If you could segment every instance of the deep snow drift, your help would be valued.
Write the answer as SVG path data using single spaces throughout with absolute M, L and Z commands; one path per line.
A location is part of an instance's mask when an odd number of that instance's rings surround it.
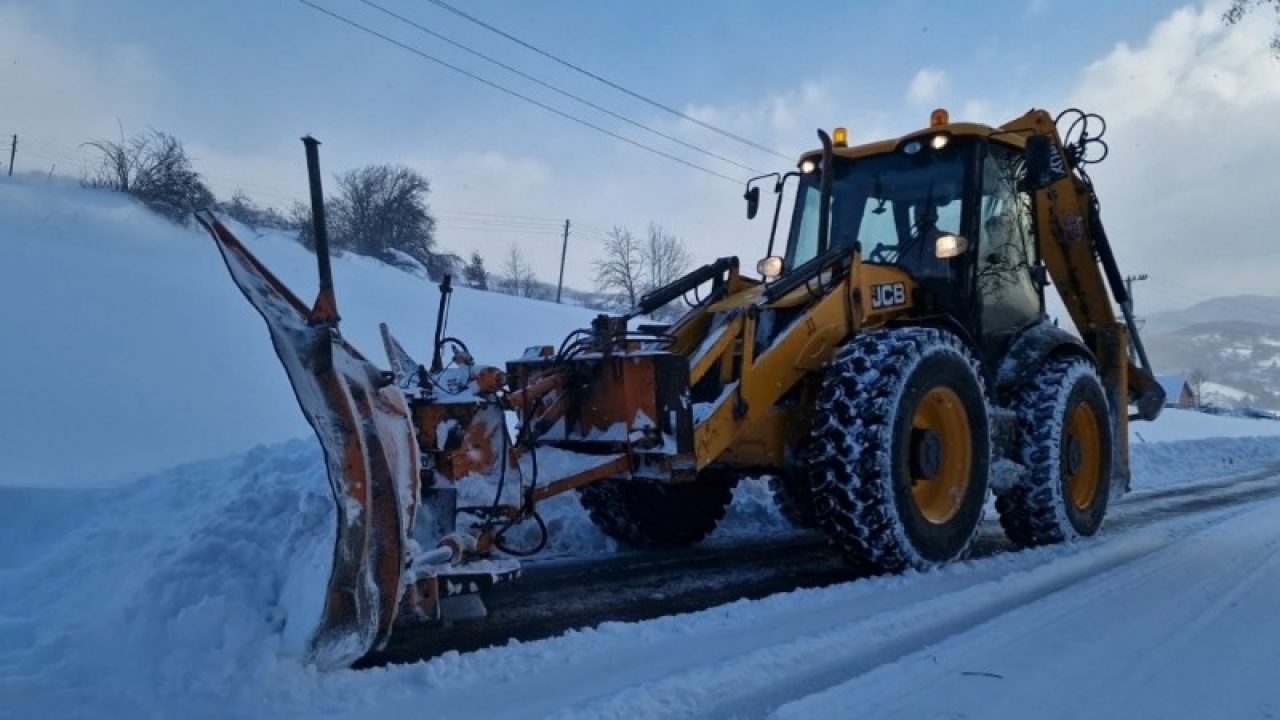
M 193 460 L 241 452 L 247 447 L 310 435 L 261 321 L 231 281 L 211 239 L 202 229 L 177 227 L 118 194 L 0 177 L 0 305 L 7 315 L 0 325 L 0 393 L 6 407 L 22 410 L 0 414 L 0 454 L 6 459 L 0 485 L 77 486 L 104 485 Z M 384 363 L 377 323 L 386 321 L 407 349 L 425 361 L 434 323 L 438 294 L 433 283 L 365 258 L 343 255 L 332 262 L 343 334 L 375 362 Z M 569 330 L 587 325 L 592 314 L 584 309 L 459 288 L 453 298 L 449 332 L 467 342 L 479 361 L 500 365 L 529 346 L 558 343 Z M 232 223 L 232 231 L 307 303 L 315 296 L 315 258 L 283 232 L 261 234 Z

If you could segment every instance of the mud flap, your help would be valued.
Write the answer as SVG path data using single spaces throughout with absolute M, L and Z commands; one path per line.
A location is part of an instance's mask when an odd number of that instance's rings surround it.
M 407 403 L 391 374 L 380 371 L 341 337 L 331 302 L 322 295 L 314 308 L 309 308 L 255 258 L 211 213 L 196 216 L 213 236 L 235 283 L 264 319 L 303 412 L 322 445 L 337 512 L 335 555 L 322 616 L 312 640 L 309 659 L 320 668 L 345 667 L 386 643 L 403 590 L 403 578 L 419 493 L 419 453 Z

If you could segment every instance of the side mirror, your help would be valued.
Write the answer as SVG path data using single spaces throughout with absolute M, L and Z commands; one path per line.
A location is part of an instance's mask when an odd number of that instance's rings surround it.
M 747 202 L 747 219 L 753 219 L 757 214 L 759 205 L 760 191 L 759 186 L 754 186 L 747 189 L 743 196 Z
M 757 264 L 757 271 L 766 281 L 775 279 L 781 276 L 784 265 L 784 261 L 782 257 L 776 256 L 770 256 L 760 260 Z
M 956 257 L 966 252 L 969 246 L 968 240 L 964 236 L 947 233 L 938 236 L 935 241 L 935 256 L 939 259 L 948 259 Z

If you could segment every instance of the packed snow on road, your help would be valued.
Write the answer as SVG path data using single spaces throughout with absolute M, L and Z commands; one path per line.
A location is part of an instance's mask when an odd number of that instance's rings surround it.
M 207 238 L 156 220 L 120 197 L 0 180 L 0 306 L 14 308 L 14 322 L 0 323 L 0 394 L 24 415 L 4 414 L 0 443 L 7 467 L 0 481 L 0 717 L 759 717 L 1266 717 L 1280 713 L 1273 668 L 1280 627 L 1270 619 L 1280 596 L 1280 422 L 1217 417 L 1176 409 L 1132 431 L 1133 491 L 1116 505 L 1101 535 L 1087 541 L 966 561 L 938 570 L 802 590 L 641 622 L 609 622 L 554 637 L 371 670 L 320 672 L 301 661 L 332 560 L 334 512 L 320 452 L 300 417 L 261 323 L 237 295 Z M 347 335 L 361 348 L 378 348 L 377 322 L 386 320 L 412 348 L 425 348 L 436 291 L 424 280 L 365 259 L 343 256 L 335 261 Z M 497 362 L 587 322 L 589 311 L 464 290 L 453 301 L 453 323 L 471 328 L 504 328 L 468 339 L 479 357 Z M 710 542 L 728 544 L 793 532 L 778 514 L 763 480 L 740 484 L 729 514 Z M 618 553 L 569 495 L 544 507 L 553 540 L 543 561 Z M 313 259 L 287 237 L 243 230 L 246 240 L 294 287 L 311 287 Z M 59 267 L 58 283 L 43 282 L 48 267 Z M 989 518 L 981 532 L 997 537 L 1000 529 Z

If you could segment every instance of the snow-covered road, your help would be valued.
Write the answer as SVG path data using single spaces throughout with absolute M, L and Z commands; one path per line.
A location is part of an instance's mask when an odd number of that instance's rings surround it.
M 943 717 L 1003 718 L 1026 717 L 1209 718 L 1275 717 L 1280 711 L 1280 678 L 1275 663 L 1280 641 L 1280 625 L 1273 616 L 1280 601 L 1280 502 L 1272 500 L 1134 535 L 1095 553 L 1084 553 L 1087 564 L 1056 563 L 1008 582 L 1019 590 L 1001 592 L 999 601 L 989 601 L 990 620 L 971 624 L 931 645 L 784 705 L 776 715 L 787 718 L 836 717 L 855 707 L 861 717 L 908 718 Z M 944 607 L 964 604 L 961 596 L 979 588 L 939 598 Z
M 366 665 L 414 662 L 451 650 L 468 651 L 506 643 L 511 637 L 523 641 L 539 640 L 609 620 L 639 621 L 705 609 L 744 598 L 756 599 L 801 588 L 826 587 L 865 578 L 834 554 L 821 533 L 789 530 L 746 538 L 731 537 L 689 548 L 616 554 L 527 563 L 521 580 L 495 587 L 486 597 L 489 615 L 484 621 L 443 627 L 402 628 L 385 651 L 374 655 Z M 1280 497 L 1280 463 L 1273 463 L 1268 469 L 1220 480 L 1132 493 L 1114 506 L 1103 537 L 1123 534 L 1172 518 Z M 972 548 L 971 557 L 978 560 L 1017 550 L 1001 529 L 991 509 Z
M 1280 710 L 1280 691 L 1273 663 L 1280 633 L 1270 614 L 1280 601 L 1280 501 L 1270 498 L 1163 521 L 1074 546 L 995 556 L 930 573 L 861 581 L 818 590 L 806 590 L 638 624 L 611 624 L 540 642 L 443 657 L 424 664 L 385 670 L 395 691 L 378 699 L 379 710 L 408 711 L 428 698 L 438 717 L 553 717 L 949 717 L 1265 717 Z M 1160 502 L 1138 503 L 1135 514 L 1149 514 Z M 1274 485 L 1280 477 L 1254 481 Z

